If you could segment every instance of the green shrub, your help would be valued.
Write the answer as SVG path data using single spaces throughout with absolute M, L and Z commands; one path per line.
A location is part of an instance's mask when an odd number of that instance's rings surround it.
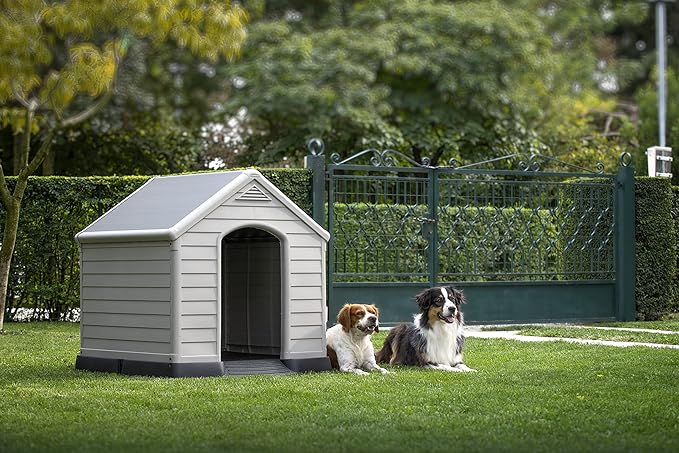
M 73 129 L 64 130 L 56 137 L 52 146 L 52 152 L 56 154 L 55 169 L 56 174 L 70 176 L 93 175 L 151 175 L 186 172 L 200 168 L 203 151 L 202 140 L 195 131 L 188 130 L 168 120 L 167 116 L 162 120 L 157 115 L 139 114 L 132 117 L 125 116 L 124 124 L 102 118 L 89 121 Z
M 674 280 L 673 278 L 674 286 L 674 302 L 671 307 L 670 311 L 675 313 L 679 312 L 679 186 L 672 186 L 672 197 L 673 203 L 672 214 L 674 222 L 675 233 L 676 241 L 675 239 L 676 249 L 676 272 Z
M 456 281 L 467 280 L 490 281 L 519 280 L 540 280 L 554 278 L 558 272 L 556 243 L 557 231 L 553 214 L 549 209 L 536 209 L 517 207 L 489 207 L 449 207 L 439 212 L 439 270 L 441 279 Z
M 259 172 L 280 190 L 306 213 L 311 216 L 312 214 L 312 199 L 311 186 L 312 176 L 311 171 L 303 169 L 269 168 L 258 168 Z
M 74 238 L 76 234 L 135 190 L 148 180 L 148 176 L 106 177 L 31 177 L 24 197 L 16 246 L 10 274 L 6 307 L 6 319 L 14 319 L 18 308 L 30 309 L 34 318 L 67 319 L 73 309 L 79 307 L 79 247 Z M 294 202 L 307 212 L 311 212 L 310 181 L 310 172 L 305 170 L 271 169 L 261 169 L 262 173 Z M 0 207 L 0 234 L 4 224 L 4 212 Z M 13 178 L 9 178 L 10 187 L 14 184 Z
M 677 265 L 677 237 L 672 216 L 673 203 L 670 181 L 665 178 L 636 177 L 635 183 L 636 215 L 636 289 L 637 319 L 642 320 L 656 320 L 671 311 L 675 300 Z

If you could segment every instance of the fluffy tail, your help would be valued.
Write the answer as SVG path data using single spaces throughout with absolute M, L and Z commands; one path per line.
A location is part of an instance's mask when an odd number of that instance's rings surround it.
M 393 333 L 391 330 L 389 334 L 385 340 L 382 349 L 375 354 L 376 362 L 379 363 L 389 363 L 393 354 L 392 345 Z

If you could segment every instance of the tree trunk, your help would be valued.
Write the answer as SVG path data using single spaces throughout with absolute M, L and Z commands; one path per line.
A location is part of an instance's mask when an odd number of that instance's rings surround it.
M 54 175 L 55 171 L 56 153 L 55 149 L 50 148 L 49 152 L 45 158 L 42 164 L 42 176 L 50 176 Z
M 17 236 L 19 220 L 20 207 L 20 203 L 12 198 L 12 202 L 9 206 L 5 206 L 6 214 L 2 244 L 0 248 L 0 332 L 2 332 L 4 327 L 4 317 L 10 268 Z
M 20 171 L 26 164 L 23 160 L 23 134 L 14 134 L 12 138 L 13 138 L 13 149 L 12 164 L 12 168 L 11 175 L 17 175 Z
M 36 172 L 49 152 L 58 127 L 71 127 L 81 123 L 99 112 L 111 98 L 113 90 L 109 89 L 92 105 L 79 113 L 62 120 L 55 126 L 48 130 L 38 150 L 32 159 L 30 158 L 31 136 L 31 127 L 35 111 L 40 103 L 35 99 L 23 102 L 26 109 L 26 126 L 21 138 L 21 159 L 13 161 L 23 165 L 13 169 L 17 176 L 13 195 L 9 190 L 1 163 L 0 166 L 0 201 L 6 212 L 2 245 L 0 245 L 0 333 L 4 326 L 4 313 L 8 288 L 9 273 L 18 231 L 20 208 L 29 177 Z

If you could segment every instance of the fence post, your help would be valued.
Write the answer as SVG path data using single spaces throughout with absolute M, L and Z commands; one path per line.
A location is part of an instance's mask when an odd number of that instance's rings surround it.
M 431 288 L 439 285 L 439 268 L 438 245 L 438 211 L 439 201 L 438 174 L 435 168 L 429 168 L 427 173 L 428 177 L 428 188 L 429 218 L 431 223 L 422 226 L 427 228 L 429 233 L 427 238 L 429 243 L 428 269 Z
M 312 217 L 321 227 L 326 227 L 325 210 L 324 206 L 325 202 L 325 167 L 324 144 L 322 140 L 318 138 L 314 138 L 308 141 L 307 147 L 309 154 L 305 157 L 304 162 L 305 168 L 312 170 Z
M 634 172 L 631 163 L 631 154 L 623 153 L 620 157 L 621 165 L 616 176 L 615 205 L 616 232 L 615 237 L 615 267 L 616 271 L 615 296 L 617 307 L 617 317 L 619 321 L 634 321 L 636 317 L 635 286 L 635 189 Z

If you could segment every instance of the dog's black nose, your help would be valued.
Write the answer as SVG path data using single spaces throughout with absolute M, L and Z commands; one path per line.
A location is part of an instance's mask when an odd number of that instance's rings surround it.
M 369 321 L 374 322 L 378 319 L 377 318 L 375 315 L 369 315 L 368 318 Z

